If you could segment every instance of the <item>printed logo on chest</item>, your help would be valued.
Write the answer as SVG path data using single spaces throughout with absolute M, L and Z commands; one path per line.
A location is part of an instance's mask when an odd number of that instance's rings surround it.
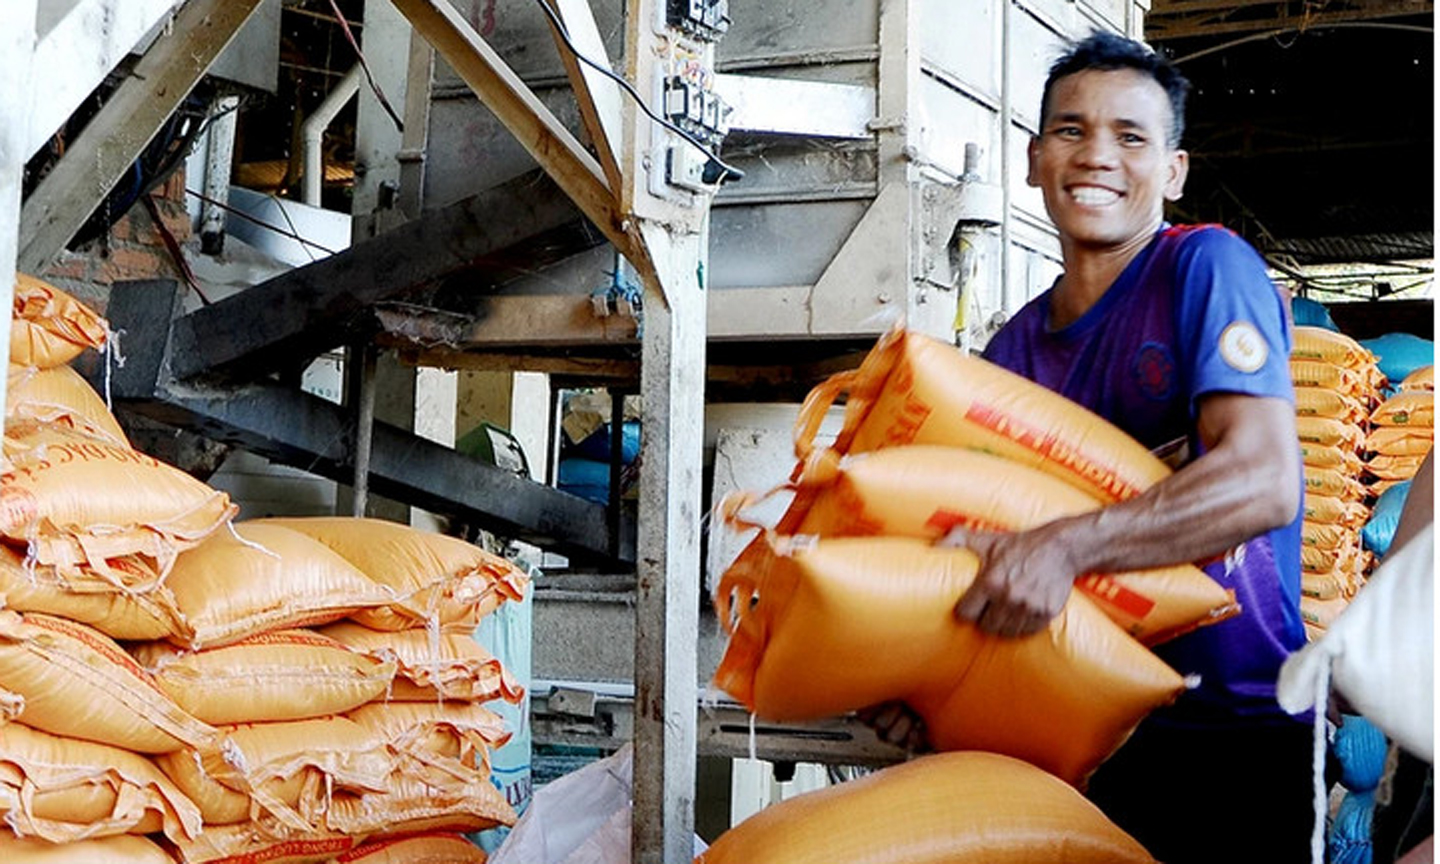
M 1136 352 L 1132 365 L 1132 376 L 1138 390 L 1145 398 L 1156 401 L 1168 400 L 1173 396 L 1175 389 L 1175 361 L 1169 346 L 1158 342 L 1144 342 Z

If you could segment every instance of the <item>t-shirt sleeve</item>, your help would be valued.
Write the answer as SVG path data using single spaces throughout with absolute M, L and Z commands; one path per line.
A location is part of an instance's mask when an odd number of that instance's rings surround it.
M 1243 240 L 1224 228 L 1206 228 L 1192 232 L 1183 239 L 1176 256 L 1176 326 L 1182 365 L 1187 371 L 1190 415 L 1197 416 L 1197 400 L 1208 393 L 1225 392 L 1295 400 L 1289 365 L 1292 337 L 1285 299 L 1269 277 L 1261 257 Z

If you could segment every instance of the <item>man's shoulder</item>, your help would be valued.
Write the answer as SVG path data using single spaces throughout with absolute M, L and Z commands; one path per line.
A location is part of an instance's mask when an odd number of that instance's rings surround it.
M 1238 256 L 1250 260 L 1261 260 L 1257 251 L 1243 238 L 1233 230 L 1223 225 L 1211 223 L 1166 226 L 1161 233 L 1162 242 L 1170 246 L 1180 258 L 1192 258 L 1205 255 Z

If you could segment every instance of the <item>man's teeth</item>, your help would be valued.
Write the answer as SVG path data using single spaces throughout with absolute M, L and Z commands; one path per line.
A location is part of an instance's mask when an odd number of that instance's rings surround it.
M 1072 198 L 1079 204 L 1086 206 L 1101 206 L 1115 202 L 1119 197 L 1118 193 L 1107 189 L 1092 187 L 1078 187 L 1071 190 Z

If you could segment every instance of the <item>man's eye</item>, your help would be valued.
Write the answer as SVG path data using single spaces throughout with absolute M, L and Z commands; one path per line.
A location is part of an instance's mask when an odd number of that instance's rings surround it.
M 1071 126 L 1063 126 L 1052 129 L 1052 134 L 1057 137 L 1068 138 L 1078 138 L 1082 134 L 1079 127 Z
M 1144 144 L 1147 140 L 1142 136 L 1135 133 L 1122 133 L 1120 139 L 1123 144 L 1135 146 Z

